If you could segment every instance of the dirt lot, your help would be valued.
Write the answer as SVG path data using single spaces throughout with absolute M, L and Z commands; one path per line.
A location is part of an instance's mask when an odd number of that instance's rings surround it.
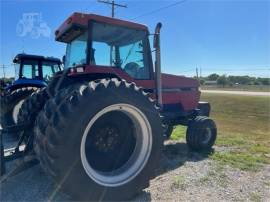
M 184 144 L 177 142 L 168 142 L 165 151 L 162 163 L 163 174 L 162 174 L 152 181 L 150 186 L 146 191 L 148 194 L 148 199 L 166 201 L 242 201 L 269 201 L 270 197 L 270 165 L 266 166 L 257 172 L 251 172 L 233 168 L 227 165 L 221 165 L 215 161 L 208 158 L 208 155 L 204 155 L 189 152 Z M 224 148 L 215 147 L 216 150 L 222 152 Z
M 149 187 L 136 197 L 133 201 L 223 201 L 269 201 L 270 195 L 270 166 L 268 165 L 256 172 L 250 171 L 245 171 L 225 165 L 221 165 L 217 162 L 209 158 L 207 154 L 202 154 L 191 152 L 187 148 L 185 143 L 180 141 L 168 141 L 165 145 L 158 176 L 152 180 Z M 67 196 L 58 192 L 56 187 L 51 179 L 44 174 L 39 165 L 37 165 L 32 168 L 11 178 L 1 185 L 1 201 L 46 201 L 50 200 L 55 201 L 67 201 L 72 200 Z M 215 150 L 222 152 L 228 148 L 216 147 Z
M 225 95 L 204 94 L 203 99 L 212 102 L 213 111 L 212 116 L 216 120 L 219 131 L 219 135 L 213 152 L 201 154 L 189 151 L 186 146 L 184 136 L 186 127 L 177 127 L 174 131 L 172 139 L 166 142 L 157 177 L 152 180 L 149 187 L 137 196 L 133 201 L 245 201 L 270 201 L 270 136 L 269 123 L 270 97 L 265 97 Z M 36 166 L 11 178 L 1 185 L 1 201 L 44 201 L 50 200 L 57 201 L 62 200 L 66 201 L 71 200 L 68 196 L 58 192 L 57 188 L 49 178 L 44 174 L 39 165 Z M 9 138 L 8 142 L 13 142 Z

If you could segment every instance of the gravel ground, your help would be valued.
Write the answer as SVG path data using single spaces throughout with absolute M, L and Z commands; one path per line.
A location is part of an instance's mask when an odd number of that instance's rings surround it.
M 150 186 L 145 191 L 148 197 L 147 200 L 160 201 L 240 201 L 270 201 L 270 166 L 266 166 L 260 172 L 247 172 L 225 166 L 221 166 L 215 162 L 197 153 L 190 153 L 185 146 L 180 146 L 182 143 L 169 142 L 165 149 L 161 165 L 162 165 L 163 174 L 161 174 L 150 182 Z M 138 196 L 137 200 L 141 200 L 141 196 Z M 179 152 L 173 152 L 179 148 Z M 173 150 L 170 149 L 174 146 Z
M 137 196 L 133 201 L 270 201 L 270 166 L 266 166 L 260 172 L 246 172 L 228 167 L 221 166 L 208 158 L 206 154 L 202 155 L 194 152 L 189 152 L 185 144 L 180 142 L 168 141 L 165 145 L 161 162 L 157 177 L 152 180 L 149 187 Z M 54 184 L 51 179 L 44 174 L 39 165 L 37 165 L 12 177 L 0 185 L 0 201 L 67 201 L 71 200 L 67 195 L 57 192 L 57 188 Z M 7 164 L 8 169 L 21 162 L 18 161 Z M 225 148 L 214 148 L 217 150 L 222 150 Z M 10 138 L 7 142 L 12 142 Z

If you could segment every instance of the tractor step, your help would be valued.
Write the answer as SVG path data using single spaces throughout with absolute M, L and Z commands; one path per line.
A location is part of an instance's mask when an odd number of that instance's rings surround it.
M 27 146 L 23 144 L 24 132 L 24 130 L 31 124 L 27 123 L 23 123 L 25 124 L 22 124 L 11 126 L 1 129 L 0 130 L 0 155 L 1 153 L 0 160 L 0 174 L 1 178 L 0 182 L 4 182 L 7 178 L 17 174 L 30 167 L 37 164 L 37 160 L 32 156 L 27 154 L 30 154 L 27 150 Z M 20 139 L 19 139 L 16 147 L 9 148 L 5 149 L 4 146 L 4 140 L 3 138 L 4 134 L 8 134 L 9 133 L 20 133 Z M 9 172 L 7 174 L 6 167 L 6 163 L 20 158 L 22 158 L 17 166 Z
M 19 147 L 19 150 L 17 150 L 17 147 L 16 147 L 5 149 L 4 150 L 3 155 L 4 153 L 5 162 L 11 161 L 16 159 L 22 157 L 24 152 L 25 146 L 26 145 L 23 145 Z

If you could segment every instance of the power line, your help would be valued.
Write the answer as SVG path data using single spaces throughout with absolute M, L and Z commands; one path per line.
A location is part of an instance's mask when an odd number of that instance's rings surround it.
M 115 8 L 118 7 L 127 8 L 127 5 L 115 3 L 115 1 L 113 0 L 112 1 L 108 0 L 106 1 L 102 0 L 98 0 L 99 3 L 102 3 L 111 5 L 111 17 L 114 18 L 115 16 Z
M 179 4 L 181 4 L 187 1 L 188 0 L 181 0 L 183 1 L 179 1 L 168 5 L 157 9 L 153 10 L 149 12 L 144 13 L 136 17 L 129 19 L 132 20 L 142 17 L 153 14 L 154 13 L 158 12 L 165 9 L 175 6 Z

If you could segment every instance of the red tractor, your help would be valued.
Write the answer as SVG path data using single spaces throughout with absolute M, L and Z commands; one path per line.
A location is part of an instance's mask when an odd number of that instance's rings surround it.
M 169 138 L 173 126 L 181 124 L 187 127 L 186 141 L 189 147 L 194 150 L 210 150 L 216 139 L 217 131 L 214 121 L 208 118 L 211 106 L 207 103 L 200 103 L 199 82 L 195 79 L 161 73 L 160 60 L 160 35 L 161 23 L 157 24 L 154 35 L 155 61 L 155 69 L 153 64 L 149 38 L 150 33 L 145 25 L 113 18 L 90 14 L 74 13 L 55 32 L 56 40 L 67 44 L 65 59 L 65 70 L 55 75 L 48 87 L 34 94 L 25 101 L 19 114 L 19 121 L 29 124 L 24 135 L 28 139 L 26 147 L 32 148 L 43 169 L 54 179 L 61 189 L 78 200 L 89 200 L 93 201 L 106 200 L 127 200 L 149 185 L 149 180 L 153 177 L 159 161 L 164 139 Z

